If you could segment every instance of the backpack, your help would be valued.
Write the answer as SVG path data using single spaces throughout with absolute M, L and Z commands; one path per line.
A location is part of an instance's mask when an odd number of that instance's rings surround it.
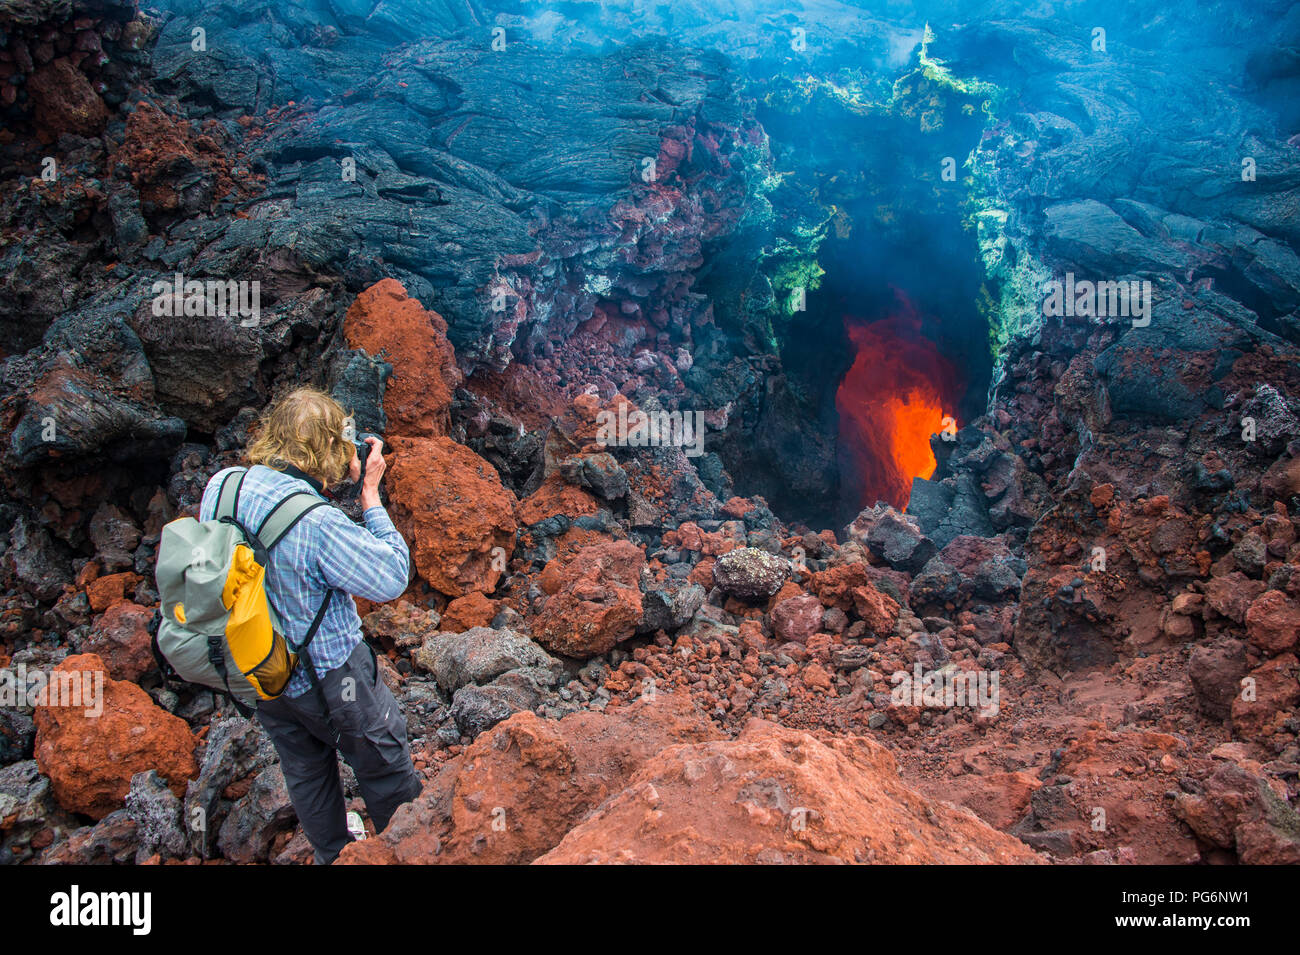
M 225 693 L 245 717 L 259 701 L 280 697 L 320 625 L 333 592 L 328 591 L 301 645 L 292 648 L 266 590 L 265 579 L 270 552 L 308 512 L 328 504 L 308 492 L 296 490 L 277 503 L 254 532 L 237 520 L 239 494 L 247 468 L 228 473 L 220 486 L 214 520 L 200 522 L 188 516 L 169 522 L 162 530 L 156 569 L 160 606 L 153 648 L 163 673 Z

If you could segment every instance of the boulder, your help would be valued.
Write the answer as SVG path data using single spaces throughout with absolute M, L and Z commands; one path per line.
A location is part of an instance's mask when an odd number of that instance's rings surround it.
M 1293 653 L 1284 653 L 1251 670 L 1248 675 L 1252 682 L 1249 686 L 1252 696 L 1243 688 L 1234 696 L 1231 706 L 1231 716 L 1234 735 L 1243 739 L 1255 739 L 1269 735 L 1287 718 L 1300 700 L 1300 664 Z
M 771 610 L 771 625 L 775 638 L 783 643 L 793 642 L 805 645 L 810 637 L 821 629 L 824 612 L 822 604 L 815 596 L 805 594 L 780 601 Z
M 485 685 L 468 684 L 455 691 L 449 713 L 460 732 L 471 739 L 516 713 L 532 711 L 547 699 L 553 697 L 553 689 L 559 682 L 559 677 L 554 669 L 538 667 L 523 667 L 506 672 Z
M 280 766 L 273 763 L 257 775 L 247 793 L 239 799 L 226 815 L 218 831 L 217 844 L 222 856 L 236 864 L 249 864 L 268 861 L 271 846 L 276 837 L 294 827 L 297 822 L 297 816 L 290 799 Z
M 713 581 L 724 593 L 746 600 L 763 600 L 776 594 L 792 572 L 790 563 L 786 558 L 751 547 L 742 547 L 720 555 L 713 567 Z
M 107 815 L 93 826 L 82 827 L 71 833 L 67 839 L 52 845 L 40 859 L 41 865 L 97 865 L 128 864 L 135 860 L 138 843 L 137 826 L 124 809 L 119 809 Z
M 621 789 L 640 765 L 662 749 L 676 744 L 720 739 L 720 733 L 694 706 L 686 694 L 659 693 L 654 698 L 604 713 L 583 710 L 555 721 L 520 712 L 479 736 L 464 752 L 447 763 L 416 800 L 399 808 L 386 830 L 377 837 L 345 847 L 338 864 L 388 864 L 461 863 L 516 864 L 529 862 L 553 847 L 602 800 Z
M 683 744 L 665 749 L 644 763 L 627 785 L 563 838 L 557 847 L 536 860 L 540 865 L 614 862 L 684 864 L 817 863 L 980 863 L 1025 864 L 1039 861 L 1024 844 L 991 828 L 969 811 L 923 797 L 900 782 L 895 761 L 886 748 L 864 737 L 835 738 L 825 743 L 807 733 L 754 718 L 737 739 Z
M 1265 591 L 1266 585 L 1259 581 L 1250 579 L 1237 570 L 1228 574 L 1211 578 L 1204 586 L 1207 606 L 1218 614 L 1238 624 L 1244 624 L 1247 611 L 1255 599 Z
M 498 602 L 489 599 L 480 592 L 475 591 L 451 601 L 441 616 L 440 628 L 449 632 L 461 632 L 478 627 L 485 627 L 489 625 L 498 612 Z
M 1300 603 L 1278 590 L 1269 590 L 1257 597 L 1250 605 L 1245 617 L 1248 639 L 1251 644 L 1270 655 L 1280 653 L 1294 648 L 1300 638 Z
M 642 596 L 643 616 L 638 632 L 647 633 L 659 630 L 672 631 L 686 625 L 704 602 L 707 596 L 702 586 L 688 581 L 669 580 L 662 583 L 650 584 Z
M 88 138 L 97 135 L 108 119 L 109 113 L 103 101 L 95 91 L 86 75 L 78 69 L 68 57 L 59 57 L 38 68 L 31 74 L 26 88 L 32 103 L 37 124 L 49 131 L 52 141 L 65 132 Z
M 90 653 L 66 657 L 53 671 L 79 681 L 83 688 L 82 704 L 102 690 L 102 696 L 92 706 L 46 705 L 36 706 L 36 758 L 42 772 L 50 777 L 56 799 L 63 808 L 99 819 L 122 807 L 134 773 L 155 769 L 178 796 L 198 771 L 195 754 L 196 740 L 185 722 L 156 706 L 146 693 L 133 683 L 109 678 L 102 658 Z M 83 694 L 86 687 L 96 688 L 89 694 Z
M 440 688 L 449 693 L 465 685 L 487 683 L 503 673 L 524 667 L 551 667 L 557 662 L 532 640 L 507 629 L 496 630 L 485 627 L 475 627 L 463 633 L 440 633 L 429 636 L 413 655 L 416 665 L 432 673 Z
M 463 378 L 456 364 L 454 350 L 447 338 L 447 324 L 437 312 L 426 310 L 396 279 L 386 278 L 361 292 L 349 308 L 344 319 L 344 334 L 350 347 L 362 350 L 372 357 L 383 357 L 394 369 L 385 391 L 383 405 L 390 436 L 433 437 L 446 435 L 450 424 L 449 411 L 454 391 Z
M 171 791 L 166 782 L 155 770 L 147 770 L 133 775 L 125 802 L 126 812 L 135 823 L 138 845 L 137 858 L 146 858 L 157 853 L 162 859 L 181 858 L 189 854 L 189 839 L 185 831 L 181 800 Z
M 392 440 L 393 454 L 386 479 L 395 523 L 408 542 L 419 577 L 435 589 L 453 598 L 477 591 L 490 594 L 502 577 L 514 548 L 516 527 L 514 495 L 504 487 L 494 467 L 469 449 L 443 436 L 431 438 L 402 438 Z
M 102 502 L 93 515 L 89 527 L 89 535 L 97 553 L 97 557 L 106 572 L 111 573 L 132 569 L 134 565 L 134 551 L 140 542 L 141 534 L 133 519 L 119 508 L 108 502 Z
M 606 500 L 614 500 L 625 496 L 630 488 L 627 475 L 616 459 L 607 451 L 587 454 L 572 455 L 559 462 L 559 472 L 565 480 L 574 485 L 591 490 L 597 496 Z
M 90 632 L 79 648 L 81 652 L 96 654 L 104 661 L 112 678 L 136 683 L 156 666 L 152 651 L 149 627 L 154 611 L 125 600 L 120 600 L 112 605 L 92 623 Z
M 585 658 L 606 652 L 633 635 L 642 621 L 643 606 L 639 582 L 645 563 L 644 550 L 628 541 L 612 541 L 582 547 L 567 558 L 558 557 L 547 564 L 539 578 L 540 588 L 549 595 L 532 624 L 533 634 L 542 645 L 553 652 L 576 658 Z
M 854 610 L 872 632 L 879 636 L 886 636 L 892 632 L 897 622 L 901 609 L 899 603 L 868 582 L 852 591 Z
M 1230 715 L 1234 701 L 1242 691 L 1241 681 L 1248 669 L 1244 642 L 1226 637 L 1196 646 L 1193 650 L 1188 661 L 1188 672 L 1199 710 L 1210 719 L 1223 720 Z
M 915 520 L 899 513 L 888 505 L 879 504 L 863 511 L 845 530 L 847 539 L 857 541 L 867 547 L 872 554 L 893 568 L 914 573 L 921 569 L 937 550 L 933 542 L 923 534 Z
M 1192 792 L 1180 792 L 1175 795 L 1173 810 L 1204 842 L 1220 848 L 1235 851 L 1240 863 L 1263 865 L 1300 865 L 1300 815 L 1271 789 L 1267 781 L 1226 760 Z
M 224 794 L 232 783 L 247 779 L 275 761 L 277 756 L 270 739 L 257 722 L 236 717 L 213 721 L 207 737 L 201 766 L 196 777 L 189 782 L 184 795 L 184 819 L 192 849 L 203 858 L 210 858 L 215 854 L 216 842 L 225 811 L 229 808 L 229 800 Z

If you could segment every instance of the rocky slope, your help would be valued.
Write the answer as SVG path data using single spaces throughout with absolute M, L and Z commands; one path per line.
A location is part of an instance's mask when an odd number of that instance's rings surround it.
M 403 703 L 426 790 L 378 837 L 347 848 L 344 862 L 1300 862 L 1300 748 L 1300 222 L 1294 39 L 1300 6 L 1198 4 L 1213 36 L 1144 2 L 1101 16 L 1085 3 L 1054 19 L 1000 5 L 892 4 L 874 15 L 834 2 L 737 14 L 685 3 L 650 11 L 456 3 L 171 4 L 149 13 L 122 1 L 0 5 L 0 169 L 0 414 L 4 539 L 0 661 L 8 669 L 102 672 L 110 717 L 96 721 L 43 705 L 0 708 L 0 854 L 14 862 L 303 862 L 309 857 L 268 739 L 212 695 L 162 684 L 148 651 L 156 546 L 164 522 L 195 510 L 208 475 L 237 460 L 257 410 L 276 389 L 307 380 L 329 388 L 390 445 L 389 508 L 411 546 L 415 575 L 402 601 L 360 610 L 386 679 Z M 813 519 L 850 499 L 837 465 L 833 391 L 846 343 L 836 308 L 864 292 L 850 280 L 864 251 L 915 280 L 927 335 L 968 363 L 956 434 L 931 440 L 938 471 L 913 485 L 906 512 L 874 505 L 839 523 Z M 1067 275 L 1152 283 L 1150 320 L 1044 312 L 1042 282 Z M 259 282 L 258 316 L 158 315 L 154 282 L 184 279 Z M 703 446 L 634 447 L 602 441 L 601 422 L 641 412 L 701 413 Z M 983 689 L 971 705 L 894 692 L 914 673 Z M 917 240 L 915 222 L 950 241 Z

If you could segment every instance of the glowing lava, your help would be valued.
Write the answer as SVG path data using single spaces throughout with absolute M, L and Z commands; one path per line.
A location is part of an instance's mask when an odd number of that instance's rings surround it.
M 914 477 L 931 478 L 937 465 L 929 439 L 943 430 L 944 407 L 954 408 L 960 393 L 957 369 L 939 352 L 935 344 L 922 336 L 920 317 L 902 294 L 897 293 L 899 310 L 885 319 L 868 323 L 846 315 L 845 328 L 856 357 L 836 393 L 843 478 L 846 486 L 860 488 L 859 506 L 868 506 L 882 500 L 902 510 L 906 507 Z

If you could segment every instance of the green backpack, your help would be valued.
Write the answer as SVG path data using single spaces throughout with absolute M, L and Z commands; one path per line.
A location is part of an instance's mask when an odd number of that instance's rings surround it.
M 302 655 L 310 663 L 307 649 L 323 619 L 333 591 L 328 591 L 300 647 L 291 647 L 264 586 L 270 552 L 307 513 L 327 503 L 304 491 L 293 492 L 276 504 L 254 532 L 237 518 L 239 494 L 247 468 L 226 475 L 219 491 L 215 519 L 201 522 L 187 516 L 168 523 L 162 530 L 156 569 L 160 619 L 152 645 L 164 676 L 172 676 L 228 694 L 242 714 L 248 716 L 256 702 L 281 696 Z

